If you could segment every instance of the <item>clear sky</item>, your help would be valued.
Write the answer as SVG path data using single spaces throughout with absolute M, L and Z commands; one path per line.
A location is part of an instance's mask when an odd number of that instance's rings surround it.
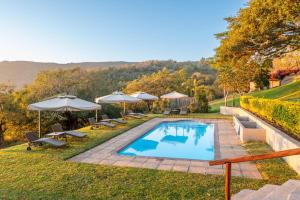
M 214 34 L 226 30 L 226 23 L 222 18 L 235 15 L 241 7 L 246 5 L 247 0 L 0 0 L 0 60 L 23 60 L 66 63 L 71 62 L 98 61 L 142 61 L 154 59 L 162 60 L 171 59 L 180 61 L 187 60 L 198 60 L 202 57 L 214 56 L 214 50 L 218 45 L 218 41 L 214 38 Z

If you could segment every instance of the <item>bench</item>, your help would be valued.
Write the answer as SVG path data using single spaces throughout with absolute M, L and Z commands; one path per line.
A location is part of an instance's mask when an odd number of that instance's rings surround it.
M 259 126 L 258 125 L 256 122 L 252 121 L 247 117 L 241 116 L 234 116 L 233 119 L 235 129 L 240 138 L 241 142 L 243 143 L 251 141 L 261 141 L 265 142 L 266 140 L 266 130 Z

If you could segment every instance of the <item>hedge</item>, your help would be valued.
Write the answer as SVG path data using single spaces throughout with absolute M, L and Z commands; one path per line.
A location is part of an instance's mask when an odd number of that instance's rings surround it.
M 263 118 L 280 127 L 298 139 L 300 139 L 300 103 L 290 102 L 278 100 L 269 99 L 257 98 L 250 96 L 242 96 L 240 99 L 240 106 L 245 109 Z

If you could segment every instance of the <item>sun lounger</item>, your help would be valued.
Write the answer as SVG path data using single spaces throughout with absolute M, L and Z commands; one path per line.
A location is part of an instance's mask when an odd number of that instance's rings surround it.
M 187 108 L 181 108 L 180 111 L 180 113 L 178 114 L 182 115 L 186 115 L 187 113 Z
M 117 119 L 109 118 L 108 115 L 104 114 L 105 115 L 101 115 L 102 119 L 101 121 L 104 122 L 115 122 L 121 124 L 126 124 L 127 122 L 126 121 L 121 119 Z
M 168 108 L 164 110 L 166 111 L 163 112 L 164 115 L 169 115 L 171 113 L 171 109 Z
M 96 122 L 95 118 L 89 118 L 88 120 L 93 130 L 93 128 L 99 128 L 100 126 L 104 126 L 112 128 L 116 126 L 117 125 L 107 122 L 104 121 L 100 122 Z
M 139 116 L 146 117 L 148 116 L 142 113 L 138 113 L 131 111 L 133 110 L 128 110 L 128 114 L 130 115 L 134 115 Z
M 27 150 L 31 150 L 31 146 L 34 145 L 34 146 L 39 145 L 47 144 L 54 147 L 62 147 L 67 145 L 67 143 L 63 141 L 58 140 L 50 138 L 40 138 L 38 137 L 36 132 L 27 132 L 26 135 L 26 137 L 28 141 L 28 145 Z
M 124 113 L 121 113 L 122 118 L 125 119 L 129 118 L 129 117 L 137 119 L 141 119 L 143 117 L 141 116 L 130 114 L 125 115 Z
M 69 136 L 76 137 L 82 138 L 87 136 L 86 135 L 86 134 L 76 131 L 72 130 L 68 131 L 64 131 L 61 124 L 59 123 L 57 123 L 53 125 L 52 124 L 51 128 L 54 133 L 66 133 L 64 134 Z

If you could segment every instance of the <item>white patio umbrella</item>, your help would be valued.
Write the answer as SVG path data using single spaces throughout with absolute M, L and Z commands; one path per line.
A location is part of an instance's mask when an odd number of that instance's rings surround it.
M 35 103 L 29 105 L 28 108 L 30 110 L 38 111 L 39 115 L 39 134 L 40 136 L 41 126 L 41 122 L 40 124 L 41 118 L 41 111 L 63 111 L 61 112 L 70 111 L 85 111 L 96 110 L 96 119 L 97 117 L 97 110 L 101 109 L 101 106 L 95 103 L 80 99 L 75 96 L 69 95 L 61 95 L 50 99 Z
M 130 96 L 143 100 L 147 101 L 148 100 L 158 100 L 158 97 L 147 93 L 145 92 L 137 92 L 130 95 Z
M 158 97 L 147 93 L 145 92 L 137 92 L 130 95 L 130 96 L 143 100 L 147 102 L 148 108 L 150 111 L 150 101 L 153 101 L 158 100 Z
M 187 95 L 180 93 L 179 93 L 175 91 L 172 92 L 161 96 L 160 98 L 167 99 L 177 99 L 184 98 L 188 98 L 188 95 Z
M 122 92 L 118 91 L 116 91 L 109 95 L 104 96 L 96 98 L 95 101 L 97 103 L 123 103 L 124 111 L 125 113 L 126 109 L 126 103 L 135 103 L 141 101 L 141 99 L 127 95 Z
M 177 105 L 174 107 L 178 107 L 178 106 L 180 107 L 182 101 L 186 99 L 188 99 L 188 95 L 187 95 L 174 91 L 172 92 L 161 96 L 160 98 L 164 99 L 168 99 L 172 102 L 171 106 L 172 104 L 175 105 L 173 104 Z

